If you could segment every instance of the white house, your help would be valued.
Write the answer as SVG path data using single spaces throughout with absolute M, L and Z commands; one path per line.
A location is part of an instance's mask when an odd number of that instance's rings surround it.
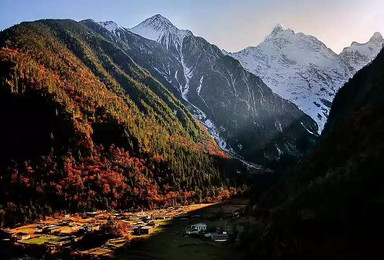
M 212 240 L 218 242 L 224 242 L 228 240 L 229 238 L 228 234 L 225 230 L 224 232 L 218 233 L 213 233 L 210 235 L 211 239 Z
M 194 230 L 201 231 L 205 231 L 207 229 L 207 225 L 204 223 L 196 223 L 198 224 L 191 225 L 190 228 Z
M 199 223 L 192 225 L 188 228 L 187 227 L 186 233 L 189 234 L 196 234 L 202 231 L 205 231 L 207 229 L 207 225 L 204 223 Z

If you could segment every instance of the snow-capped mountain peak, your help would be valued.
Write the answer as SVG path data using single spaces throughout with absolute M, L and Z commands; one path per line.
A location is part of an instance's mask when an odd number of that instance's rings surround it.
M 275 25 L 272 31 L 266 38 L 266 40 L 271 38 L 280 37 L 284 37 L 286 35 L 294 35 L 295 33 L 292 29 L 288 28 L 286 28 L 281 24 L 279 23 Z
M 274 92 L 296 104 L 300 109 L 309 115 L 318 123 L 320 130 L 324 127 L 333 97 L 338 89 L 351 75 L 349 68 L 339 59 L 338 55 L 331 50 L 324 44 L 315 37 L 301 33 L 296 33 L 291 29 L 277 25 L 273 29 L 271 34 L 267 36 L 263 42 L 254 47 L 249 47 L 239 52 L 230 54 L 235 58 L 239 60 L 243 67 L 252 73 L 262 78 L 263 80 Z
M 375 32 L 373 36 L 370 38 L 369 42 L 379 42 L 383 43 L 384 41 L 383 37 L 380 32 Z
M 98 22 L 98 24 L 99 24 L 109 31 L 111 32 L 115 32 L 116 30 L 120 28 L 120 26 L 119 25 L 112 21 L 107 21 L 103 22 Z
M 318 123 L 320 130 L 324 127 L 330 108 L 331 103 L 337 91 L 353 74 L 375 58 L 378 53 L 382 48 L 384 41 L 381 33 L 375 33 L 367 43 L 361 44 L 354 41 L 350 47 L 345 48 L 341 54 L 337 55 L 316 37 L 295 32 L 278 24 L 273 29 L 271 34 L 267 36 L 263 42 L 254 47 L 249 47 L 239 52 L 230 54 L 235 58 L 239 60 L 243 67 L 252 73 L 262 78 L 274 92 L 296 104 L 300 109 L 309 115 Z
M 181 46 L 184 37 L 193 35 L 191 31 L 187 30 L 182 30 L 173 25 L 168 19 L 158 14 L 147 19 L 136 26 L 130 29 L 130 31 L 143 37 L 152 40 L 159 42 L 166 46 L 168 49 L 173 44 L 175 44 L 177 48 Z
M 347 65 L 351 67 L 352 70 L 357 71 L 364 67 L 368 63 L 374 59 L 383 47 L 384 41 L 382 36 L 379 32 L 375 32 L 368 42 L 364 43 L 353 42 L 350 46 L 343 49 L 339 56 Z
M 175 27 L 168 19 L 159 14 L 157 14 L 153 16 L 149 18 L 148 18 L 144 21 L 141 23 L 149 26 L 157 26 L 158 28 L 163 27 L 163 28 L 166 27 L 170 28 Z
M 284 30 L 284 27 L 281 25 L 283 24 L 277 23 L 273 29 L 271 34 L 278 34 L 276 33 L 280 32 Z

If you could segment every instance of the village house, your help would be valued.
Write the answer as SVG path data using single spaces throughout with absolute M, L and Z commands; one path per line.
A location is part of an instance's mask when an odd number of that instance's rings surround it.
M 191 225 L 190 228 L 198 231 L 205 231 L 207 229 L 207 225 L 204 223 L 196 223 L 198 224 Z
M 204 223 L 199 223 L 192 225 L 186 229 L 186 234 L 197 234 L 201 232 L 206 231 L 207 227 L 208 226 Z
M 47 225 L 49 226 L 45 226 L 42 230 L 43 233 L 52 233 L 56 230 L 60 229 L 60 227 L 56 225 Z
M 135 235 L 145 235 L 150 234 L 151 231 L 153 227 L 149 226 L 136 226 L 135 228 L 134 226 L 133 233 Z
M 98 231 L 100 230 L 100 225 L 98 224 L 86 224 L 84 225 L 80 227 L 79 226 L 79 231 L 85 232 Z
M 15 238 L 18 240 L 22 240 L 29 239 L 30 237 L 30 235 L 28 233 L 20 232 L 15 234 Z
M 225 231 L 224 231 L 220 233 L 212 233 L 211 236 L 211 240 L 218 242 L 223 242 L 227 241 L 229 237 L 227 232 Z
M 151 231 L 153 227 L 149 226 L 146 226 L 142 227 L 140 231 L 141 233 L 141 234 L 145 235 L 150 234 Z

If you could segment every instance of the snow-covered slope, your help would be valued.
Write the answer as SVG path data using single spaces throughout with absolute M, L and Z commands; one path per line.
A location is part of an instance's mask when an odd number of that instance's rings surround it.
M 375 58 L 378 54 L 382 48 L 384 43 L 384 40 L 382 36 L 379 32 L 376 32 L 370 39 L 367 43 L 361 44 L 362 43 L 353 42 L 350 47 L 344 48 L 340 55 L 341 59 L 348 65 L 352 67 L 354 71 L 358 71 Z
M 373 44 L 361 45 L 353 44 L 353 49 L 345 50 L 344 59 L 335 53 L 324 44 L 316 38 L 302 33 L 296 33 L 290 29 L 284 29 L 281 25 L 277 25 L 266 39 L 256 47 L 249 47 L 236 53 L 229 54 L 239 60 L 243 67 L 261 78 L 274 92 L 296 104 L 299 108 L 313 118 L 319 124 L 319 131 L 322 130 L 326 122 L 333 99 L 337 91 L 354 73 L 377 55 L 378 51 L 377 44 L 372 47 Z M 373 38 L 380 42 L 379 36 L 375 34 Z
M 111 32 L 115 32 L 116 30 L 120 28 L 115 22 L 111 21 L 107 21 L 103 22 L 97 22 L 109 31 Z

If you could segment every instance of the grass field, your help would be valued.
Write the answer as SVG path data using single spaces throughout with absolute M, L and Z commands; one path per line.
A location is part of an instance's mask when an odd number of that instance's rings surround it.
M 55 242 L 59 238 L 58 236 L 49 235 L 45 235 L 38 237 L 24 240 L 23 239 L 21 243 L 30 244 L 42 245 L 43 244 L 46 242 Z

